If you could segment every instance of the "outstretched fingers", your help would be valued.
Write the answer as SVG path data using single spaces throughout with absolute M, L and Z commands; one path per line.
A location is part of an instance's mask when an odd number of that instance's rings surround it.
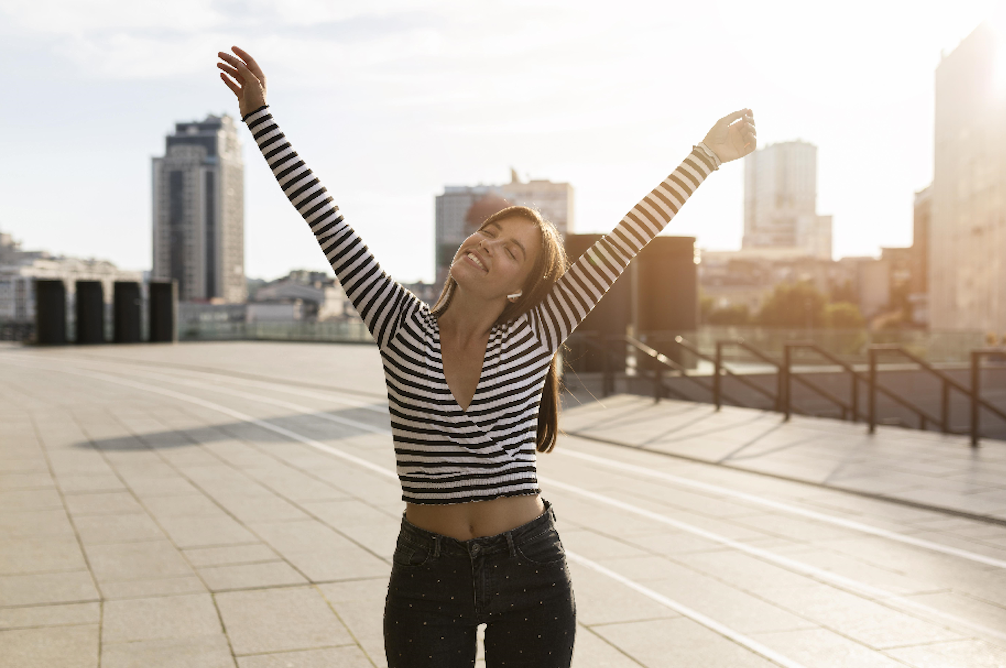
M 230 79 L 227 75 L 222 72 L 220 75 L 220 77 L 227 86 L 231 89 L 234 94 L 240 98 L 241 92 L 241 87 L 236 83 Z
M 743 109 L 734 112 L 725 116 L 718 121 L 718 124 L 729 125 L 751 112 L 751 109 Z
M 242 58 L 247 65 L 248 69 L 261 81 L 265 78 L 265 76 L 260 67 L 252 56 L 242 49 L 236 46 L 232 46 L 232 50 L 241 58 Z

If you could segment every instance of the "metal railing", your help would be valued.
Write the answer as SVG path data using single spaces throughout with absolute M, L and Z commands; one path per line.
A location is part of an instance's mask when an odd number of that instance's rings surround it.
M 969 433 L 972 446 L 978 446 L 982 408 L 1006 422 L 1006 412 L 981 398 L 981 361 L 986 358 L 998 358 L 1006 363 L 1006 349 L 977 349 L 970 352 L 970 388 L 899 345 L 877 344 L 867 347 L 868 369 L 865 375 L 851 364 L 812 342 L 785 342 L 780 362 L 741 339 L 724 339 L 715 341 L 715 355 L 710 356 L 682 337 L 677 335 L 672 342 L 682 350 L 713 365 L 711 382 L 707 383 L 679 362 L 643 342 L 628 336 L 594 337 L 579 335 L 575 339 L 601 354 L 603 371 L 602 395 L 614 393 L 614 373 L 611 345 L 625 345 L 652 361 L 652 392 L 655 403 L 668 394 L 689 401 L 695 400 L 663 382 L 669 370 L 673 378 L 683 378 L 711 395 L 712 402 L 719 411 L 725 401 L 738 406 L 745 405 L 724 392 L 723 379 L 729 377 L 769 399 L 773 410 L 784 415 L 784 420 L 789 420 L 793 413 L 808 415 L 807 411 L 794 404 L 792 388 L 796 382 L 838 407 L 841 419 L 859 423 L 861 416 L 859 383 L 867 384 L 867 420 L 869 433 L 875 433 L 878 417 L 877 399 L 880 394 L 918 417 L 918 428 L 924 430 L 936 424 L 943 433 L 953 433 L 950 421 L 951 391 L 957 390 L 970 401 Z M 935 416 L 904 396 L 879 382 L 879 359 L 881 355 L 900 355 L 941 383 L 940 416 Z M 794 357 L 800 350 L 813 352 L 848 374 L 850 380 L 848 401 L 795 372 L 793 366 Z M 725 354 L 731 347 L 739 348 L 746 354 L 774 368 L 777 375 L 775 393 L 726 367 Z

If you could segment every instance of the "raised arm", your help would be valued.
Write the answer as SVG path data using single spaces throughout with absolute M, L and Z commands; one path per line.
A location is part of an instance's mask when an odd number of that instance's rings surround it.
M 357 233 L 347 224 L 325 188 L 293 148 L 265 104 L 265 78 L 255 61 L 246 53 L 234 47 L 240 59 L 225 53 L 218 54 L 231 66 L 219 65 L 222 70 L 237 80 L 237 84 L 220 75 L 238 97 L 241 107 L 242 117 L 285 194 L 310 227 L 344 289 L 382 350 L 395 335 L 405 315 L 424 305 L 418 298 L 386 274 Z
M 754 122 L 750 110 L 742 110 L 720 119 L 703 140 L 668 177 L 630 210 L 612 232 L 601 239 L 579 257 L 558 281 L 544 301 L 531 312 L 540 340 L 551 351 L 555 351 L 594 307 L 632 260 L 670 221 L 711 172 L 717 170 L 720 163 L 736 159 L 753 151 L 756 144 Z

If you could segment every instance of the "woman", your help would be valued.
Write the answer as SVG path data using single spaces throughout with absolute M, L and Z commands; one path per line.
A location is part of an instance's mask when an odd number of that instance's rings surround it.
M 753 152 L 757 137 L 751 110 L 738 111 L 720 120 L 678 168 L 628 214 L 617 227 L 566 270 L 566 259 L 556 228 L 527 207 L 511 207 L 491 216 L 459 247 L 439 301 L 432 309 L 386 275 L 279 129 L 266 104 L 266 79 L 249 54 L 234 46 L 234 55 L 219 52 L 221 77 L 238 98 L 241 114 L 284 192 L 311 227 L 344 288 L 379 346 L 385 371 L 397 465 L 406 508 L 393 561 L 384 618 L 385 646 L 389 668 L 424 666 L 445 668 L 474 665 L 477 626 L 484 622 L 486 661 L 489 666 L 569 667 L 575 635 L 575 604 L 564 552 L 556 530 L 551 503 L 541 499 L 535 472 L 536 452 L 550 452 L 557 435 L 558 399 L 555 352 L 644 245 L 668 223 L 691 193 L 720 164 Z

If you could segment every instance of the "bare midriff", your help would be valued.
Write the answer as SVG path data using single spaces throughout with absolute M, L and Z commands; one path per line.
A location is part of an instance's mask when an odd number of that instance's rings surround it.
M 538 494 L 512 497 L 503 497 L 486 501 L 470 502 L 455 504 L 406 504 L 406 519 L 411 523 L 425 530 L 464 541 L 479 537 L 492 536 L 502 533 L 522 525 L 540 516 L 544 511 L 545 507 Z

